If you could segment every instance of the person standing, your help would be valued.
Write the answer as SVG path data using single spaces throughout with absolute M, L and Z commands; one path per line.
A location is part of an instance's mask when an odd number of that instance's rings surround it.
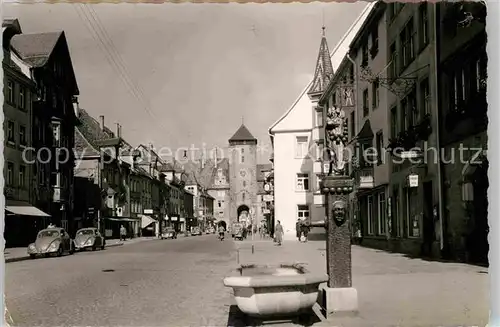
M 127 232 L 125 227 L 122 225 L 121 224 L 120 231 L 120 241 L 124 241 L 126 240 L 126 236 Z
M 301 221 L 299 217 L 296 222 L 296 236 L 298 240 L 299 242 L 301 238 L 301 224 L 302 226 Z
M 282 245 L 283 235 L 283 227 L 280 222 L 279 220 L 278 220 L 276 225 L 274 233 L 275 233 L 276 242 L 277 242 L 280 247 Z

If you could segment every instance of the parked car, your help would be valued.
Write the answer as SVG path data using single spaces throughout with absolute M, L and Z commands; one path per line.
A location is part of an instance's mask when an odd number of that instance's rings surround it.
M 75 250 L 83 250 L 90 249 L 94 251 L 98 248 L 104 251 L 105 245 L 105 239 L 100 233 L 97 228 L 83 228 L 77 231 L 76 236 L 74 240 L 74 244 Z
M 35 242 L 30 244 L 27 249 L 27 252 L 31 258 L 35 258 L 37 256 L 46 256 L 53 255 L 62 256 L 66 252 L 69 254 L 73 254 L 74 250 L 73 246 L 73 242 L 67 232 L 62 228 L 54 227 L 50 228 L 44 229 L 38 232 Z
M 191 235 L 194 236 L 198 236 L 202 235 L 201 229 L 198 227 L 194 227 L 192 232 Z
M 177 237 L 177 233 L 174 228 L 164 228 L 161 234 L 161 239 L 176 239 Z

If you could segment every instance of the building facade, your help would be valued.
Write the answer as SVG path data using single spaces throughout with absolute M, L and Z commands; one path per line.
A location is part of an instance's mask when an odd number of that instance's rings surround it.
M 249 131 L 245 125 L 241 125 L 234 135 L 229 140 L 229 176 L 230 192 L 229 197 L 230 201 L 229 206 L 229 220 L 230 226 L 235 222 L 239 222 L 248 226 L 255 222 L 255 208 L 257 204 L 257 140 Z
M 6 210 L 4 235 L 7 246 L 25 245 L 34 239 L 39 229 L 47 225 L 52 199 L 47 197 L 38 202 L 39 184 L 35 178 L 36 152 L 25 150 L 33 147 L 32 133 L 33 129 L 33 102 L 36 97 L 36 89 L 35 84 L 32 80 L 29 71 L 29 66 L 17 57 L 15 53 L 11 51 L 10 41 L 14 35 L 22 33 L 18 20 L 4 20 L 2 25 L 3 29 L 3 59 L 2 66 L 4 74 L 4 101 L 3 105 L 4 119 L 4 158 L 5 162 L 4 177 L 5 182 L 4 193 L 6 200 Z M 40 210 L 42 207 L 45 211 Z
M 319 183 L 325 171 L 322 159 L 324 152 L 322 148 L 324 144 L 324 133 L 323 120 L 327 109 L 317 105 L 322 92 L 330 82 L 333 73 L 338 67 L 349 49 L 349 45 L 366 18 L 373 4 L 368 4 L 362 13 L 352 25 L 331 53 L 329 53 L 324 34 L 321 40 L 320 49 L 316 63 L 314 79 L 308 84 L 286 113 L 271 126 L 269 130 L 273 147 L 274 181 L 274 202 L 275 212 L 274 221 L 280 221 L 285 231 L 285 239 L 295 239 L 296 235 L 295 226 L 298 219 L 308 219 L 316 221 L 325 219 L 324 197 L 319 193 Z
M 440 139 L 440 145 L 443 150 L 442 171 L 442 212 L 443 248 L 445 255 L 464 261 L 480 264 L 488 264 L 488 190 L 487 128 L 488 120 L 487 115 L 488 105 L 486 100 L 487 72 L 486 34 L 485 29 L 486 6 L 478 1 L 469 3 L 441 4 L 437 7 L 437 32 L 441 35 L 439 39 L 437 93 L 439 97 L 439 105 Z

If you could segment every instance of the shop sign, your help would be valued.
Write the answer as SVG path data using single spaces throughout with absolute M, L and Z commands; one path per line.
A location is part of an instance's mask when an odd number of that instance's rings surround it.
M 419 176 L 415 174 L 412 174 L 408 176 L 408 179 L 409 187 L 413 188 L 414 187 L 418 187 L 419 183 Z
M 144 214 L 153 214 L 153 209 L 144 209 Z
M 171 221 L 177 221 L 178 219 L 178 217 L 171 217 Z

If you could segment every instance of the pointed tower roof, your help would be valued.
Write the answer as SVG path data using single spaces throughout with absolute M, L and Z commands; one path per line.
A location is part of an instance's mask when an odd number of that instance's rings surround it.
M 309 94 L 314 93 L 319 93 L 323 91 L 327 86 L 334 73 L 333 67 L 325 33 L 325 28 L 326 27 L 322 26 L 323 32 L 316 64 L 315 73 L 312 84 L 308 92 Z
M 257 139 L 253 136 L 244 124 L 243 123 L 233 136 L 229 139 L 229 143 L 232 144 L 236 143 L 245 142 L 257 143 Z

